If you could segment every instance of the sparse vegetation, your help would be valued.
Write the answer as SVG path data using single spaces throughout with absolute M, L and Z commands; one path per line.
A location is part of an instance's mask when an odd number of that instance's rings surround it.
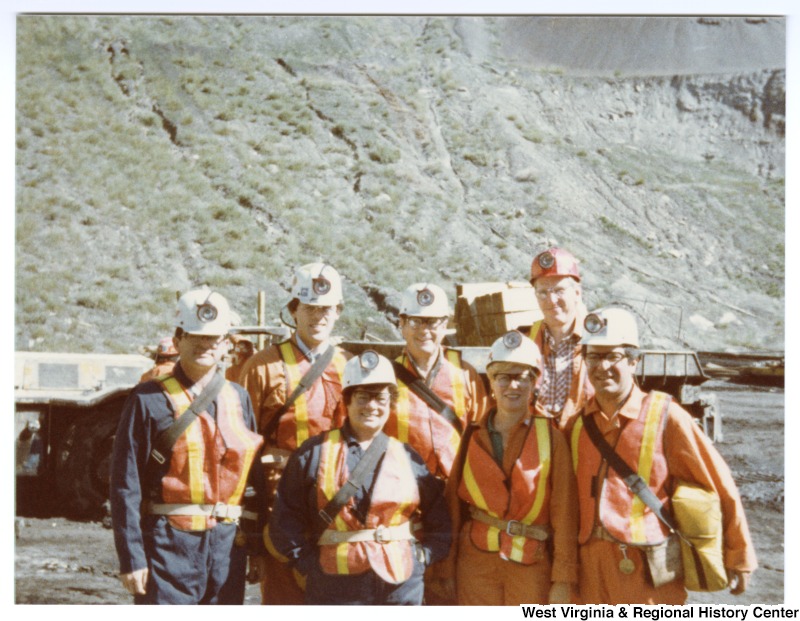
M 503 23 L 487 18 L 484 32 L 492 55 L 475 63 L 451 18 L 292 17 L 24 15 L 17 19 L 16 172 L 16 345 L 17 349 L 135 351 L 168 332 L 175 292 L 204 283 L 219 288 L 243 317 L 253 317 L 257 290 L 267 290 L 269 321 L 275 321 L 286 299 L 293 266 L 316 260 L 331 262 L 346 278 L 346 310 L 336 332 L 351 338 L 364 332 L 395 339 L 389 308 L 377 308 L 363 287 L 370 285 L 398 291 L 411 282 L 431 279 L 453 294 L 456 282 L 524 279 L 532 252 L 554 240 L 576 252 L 601 293 L 617 278 L 602 261 L 617 254 L 653 277 L 639 277 L 655 296 L 667 295 L 693 312 L 707 312 L 704 294 L 713 291 L 753 314 L 783 317 L 783 137 L 709 95 L 702 116 L 676 112 L 674 88 L 655 85 L 639 100 L 626 79 L 574 78 L 561 68 L 533 72 L 502 52 Z M 768 332 L 746 329 L 764 339 L 761 348 L 783 344 L 782 326 Z M 663 285 L 677 278 L 701 288 L 689 294 Z M 748 256 L 760 268 L 743 275 L 732 270 Z M 737 335 L 728 329 L 718 342 L 722 346 Z M 711 113 L 728 138 L 707 122 Z

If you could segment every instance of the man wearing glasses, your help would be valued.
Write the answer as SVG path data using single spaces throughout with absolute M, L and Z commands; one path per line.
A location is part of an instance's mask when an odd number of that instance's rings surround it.
M 479 420 L 483 415 L 487 402 L 485 386 L 475 369 L 462 359 L 459 352 L 442 346 L 450 310 L 446 294 L 441 287 L 428 283 L 415 283 L 403 291 L 401 302 L 399 327 L 405 343 L 404 351 L 394 362 L 398 388 L 397 406 L 387 421 L 385 432 L 390 436 L 410 445 L 422 458 L 433 475 L 447 481 L 460 444 L 461 435 L 469 423 Z M 433 577 L 438 571 L 435 565 L 426 575 L 426 602 L 431 603 L 454 603 L 455 593 L 439 593 L 440 580 Z
M 268 502 L 272 504 L 280 477 L 290 454 L 307 439 L 342 424 L 346 415 L 341 401 L 343 368 L 350 355 L 331 343 L 331 334 L 343 308 L 341 277 L 332 266 L 322 263 L 311 263 L 295 270 L 290 299 L 286 306 L 294 322 L 295 331 L 287 341 L 272 345 L 252 356 L 243 367 L 239 380 L 250 394 L 259 430 L 266 440 L 262 460 L 266 467 Z M 273 554 L 261 569 L 262 603 L 296 605 L 304 603 L 304 595 L 299 579 L 279 555 Z
M 661 582 L 654 579 L 667 562 L 648 561 L 647 550 L 667 541 L 669 530 L 649 506 L 669 505 L 672 494 L 679 482 L 714 492 L 719 498 L 722 517 L 722 552 L 732 594 L 738 595 L 746 590 L 750 574 L 756 567 L 756 558 L 739 494 L 729 469 L 713 445 L 690 415 L 666 394 L 655 391 L 646 394 L 635 383 L 635 372 L 640 355 L 638 329 L 634 315 L 624 309 L 609 307 L 587 315 L 583 340 L 588 376 L 596 392 L 576 418 L 570 435 L 578 488 L 579 514 L 580 604 L 684 604 L 687 596 L 683 578 L 670 575 Z M 619 473 L 625 467 L 608 465 L 615 455 L 634 473 L 638 474 L 640 483 L 658 499 L 654 502 L 636 485 L 629 487 L 632 475 Z
M 538 304 L 544 318 L 533 325 L 529 336 L 537 345 L 542 353 L 542 373 L 538 389 L 538 403 L 554 420 L 562 430 L 568 427 L 573 416 L 583 405 L 593 390 L 587 379 L 580 343 L 583 321 L 586 311 L 582 298 L 581 281 L 577 261 L 573 255 L 564 249 L 553 247 L 537 255 L 532 261 L 530 281 L 534 288 Z
M 257 520 L 263 519 L 263 507 L 257 507 L 254 516 L 243 508 L 250 471 L 263 440 L 256 430 L 250 399 L 242 387 L 225 380 L 217 366 L 228 351 L 231 314 L 227 300 L 218 293 L 202 287 L 185 293 L 178 301 L 173 342 L 180 358 L 172 371 L 138 385 L 130 395 L 121 414 L 112 455 L 110 494 L 115 543 L 121 567 L 120 579 L 137 604 L 243 604 L 248 546 L 251 554 L 266 556 Z M 251 480 L 256 505 L 263 496 L 259 491 L 264 482 Z M 240 519 L 250 535 L 243 540 L 239 526 Z M 252 474 L 261 475 L 260 464 L 256 463 Z

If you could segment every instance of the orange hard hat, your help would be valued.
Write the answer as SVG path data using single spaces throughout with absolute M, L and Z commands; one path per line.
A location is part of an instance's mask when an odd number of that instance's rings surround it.
M 175 347 L 173 341 L 173 337 L 163 337 L 159 342 L 157 349 L 157 354 L 160 356 L 177 356 L 178 352 Z
M 556 247 L 552 247 L 538 254 L 533 260 L 531 267 L 531 275 L 530 282 L 533 284 L 535 280 L 541 277 L 557 276 L 562 277 L 571 277 L 580 282 L 581 279 L 578 268 L 578 262 L 572 254 L 566 250 Z

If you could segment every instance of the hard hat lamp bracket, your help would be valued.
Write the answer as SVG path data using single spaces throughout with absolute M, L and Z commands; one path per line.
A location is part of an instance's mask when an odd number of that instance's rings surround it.
M 515 349 L 521 346 L 523 337 L 521 333 L 514 330 L 506 333 L 503 337 L 503 343 L 506 348 L 511 349 Z
M 312 280 L 312 289 L 316 295 L 324 295 L 330 292 L 332 287 L 331 282 L 324 277 L 320 277 Z
M 367 350 L 361 354 L 359 359 L 361 368 L 366 371 L 370 371 L 374 369 L 378 366 L 379 361 L 379 357 L 377 353 L 373 350 Z
M 203 323 L 208 323 L 213 321 L 218 317 L 218 312 L 217 307 L 207 302 L 202 304 L 198 305 L 196 314 L 198 319 Z
M 555 256 L 551 252 L 547 251 L 540 254 L 537 259 L 538 263 L 541 268 L 546 270 L 551 268 L 555 263 Z
M 435 297 L 432 291 L 428 288 L 424 288 L 417 293 L 417 301 L 420 306 L 423 307 L 429 306 L 433 304 Z
M 586 316 L 586 318 L 584 322 L 584 326 L 587 331 L 592 334 L 596 334 L 602 330 L 607 324 L 607 319 L 596 314 L 593 313 Z

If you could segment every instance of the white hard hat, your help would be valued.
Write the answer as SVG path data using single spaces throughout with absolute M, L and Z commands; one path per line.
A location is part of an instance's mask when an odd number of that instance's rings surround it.
M 377 384 L 396 384 L 396 379 L 393 367 L 390 361 L 373 350 L 367 350 L 359 355 L 352 358 L 345 364 L 343 378 L 343 389 L 364 385 Z
M 436 318 L 449 316 L 450 312 L 446 293 L 442 288 L 436 285 L 424 283 L 415 283 L 403 291 L 400 309 L 400 315 L 415 317 L 429 317 Z
M 529 366 L 541 371 L 541 354 L 538 347 L 532 340 L 516 330 L 513 330 L 508 332 L 494 342 L 491 346 L 487 368 L 493 363 L 504 362 L 515 363 Z
M 231 311 L 227 301 L 221 294 L 211 291 L 207 286 L 187 292 L 179 298 L 175 316 L 175 328 L 181 328 L 186 333 L 191 334 L 219 336 L 227 334 L 231 326 Z
M 639 341 L 638 328 L 635 316 L 623 308 L 608 307 L 596 310 L 586 316 L 584 323 L 584 335 L 580 342 L 583 345 L 614 346 L 624 346 L 639 347 Z
M 307 305 L 322 306 L 336 306 L 342 303 L 343 299 L 341 279 L 337 271 L 329 265 L 322 263 L 311 263 L 295 269 L 291 292 L 292 297 Z

